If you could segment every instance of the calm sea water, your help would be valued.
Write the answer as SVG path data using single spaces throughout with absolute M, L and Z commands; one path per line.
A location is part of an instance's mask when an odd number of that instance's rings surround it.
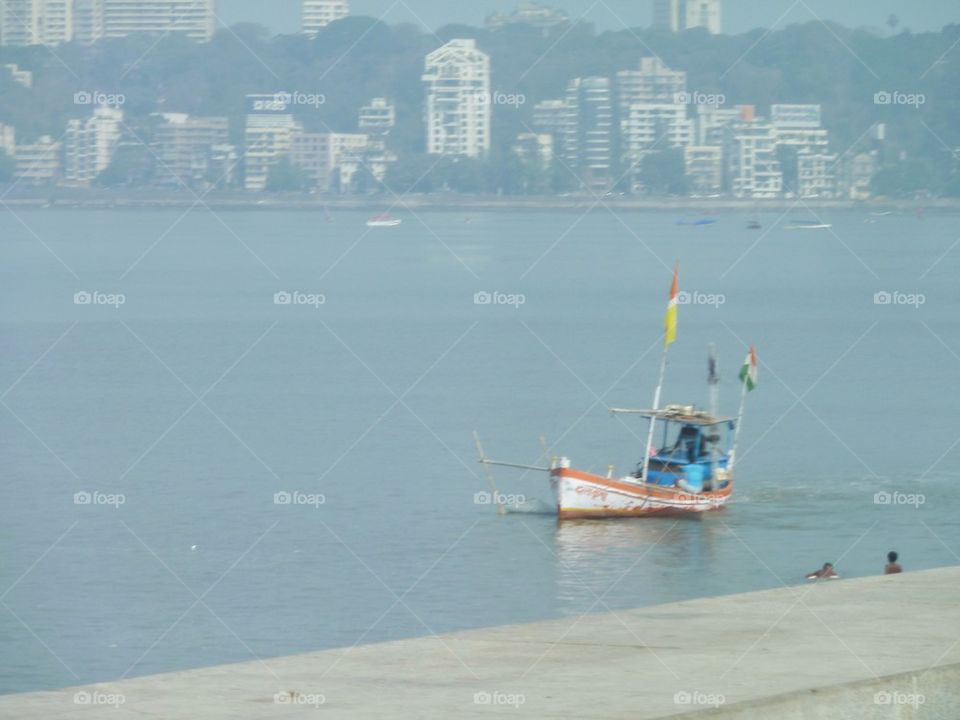
M 0 512 L 0 692 L 16 692 L 505 623 L 515 623 L 793 584 L 828 559 L 847 577 L 876 574 L 893 547 L 908 570 L 958 563 L 956 486 L 960 482 L 956 380 L 960 373 L 960 215 L 828 213 L 833 231 L 787 231 L 780 226 L 804 213 L 762 215 L 763 231 L 748 231 L 744 215 L 722 213 L 714 226 L 678 226 L 674 213 L 611 213 L 601 209 L 584 216 L 574 212 L 406 213 L 399 228 L 368 231 L 360 213 L 227 212 L 21 211 L 0 213 L 3 349 L 0 353 L 2 497 Z M 692 303 L 682 306 L 664 400 L 705 405 L 707 344 L 720 351 L 723 410 L 736 413 L 738 369 L 748 343 L 757 343 L 761 364 L 759 388 L 749 396 L 735 503 L 722 513 L 696 519 L 559 523 L 547 513 L 500 516 L 474 498 L 487 487 L 470 438 L 476 428 L 493 458 L 538 463 L 541 437 L 581 468 L 626 472 L 641 457 L 642 423 L 609 417 L 605 407 L 649 405 L 658 369 L 658 341 L 671 265 L 676 259 Z M 497 469 L 500 491 L 548 501 L 544 476 Z M 274 293 L 296 291 L 306 304 L 275 305 Z M 276 504 L 283 491 L 315 504 Z M 482 291 L 508 303 L 475 304 Z M 91 304 L 74 304 L 79 292 L 98 293 Z M 91 493 L 91 504 L 75 503 L 75 493 Z

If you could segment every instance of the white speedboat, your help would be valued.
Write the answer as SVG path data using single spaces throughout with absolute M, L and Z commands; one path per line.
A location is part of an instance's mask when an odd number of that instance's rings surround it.
M 392 227 L 399 226 L 402 222 L 402 220 L 391 215 L 387 214 L 379 214 L 369 217 L 366 223 L 367 227 Z

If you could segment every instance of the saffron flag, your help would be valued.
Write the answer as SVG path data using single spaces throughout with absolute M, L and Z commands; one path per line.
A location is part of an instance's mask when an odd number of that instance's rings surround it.
M 676 337 L 677 316 L 678 294 L 678 265 L 674 269 L 669 300 L 664 321 L 664 327 L 665 333 L 664 344 L 665 348 L 675 341 Z
M 740 380 L 745 384 L 748 391 L 752 391 L 756 387 L 758 376 L 758 372 L 756 352 L 754 346 L 750 346 L 748 354 L 740 371 L 739 376 Z

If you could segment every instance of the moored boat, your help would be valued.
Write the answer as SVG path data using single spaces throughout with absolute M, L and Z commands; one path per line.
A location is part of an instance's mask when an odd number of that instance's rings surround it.
M 391 215 L 387 214 L 378 214 L 370 217 L 366 222 L 367 227 L 392 227 L 399 226 L 402 222 L 402 220 Z
M 784 226 L 784 229 L 789 230 L 815 230 L 832 228 L 832 224 L 819 221 L 812 221 L 798 220 Z

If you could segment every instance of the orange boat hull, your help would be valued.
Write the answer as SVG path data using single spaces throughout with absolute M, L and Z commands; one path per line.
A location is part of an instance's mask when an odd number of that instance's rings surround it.
M 718 510 L 725 505 L 733 490 L 733 480 L 728 480 L 722 488 L 716 491 L 690 492 L 678 487 L 641 483 L 628 478 L 609 478 L 568 468 L 556 468 L 551 471 L 550 479 L 557 507 L 558 517 L 562 519 L 634 517 L 652 515 L 680 515 Z

